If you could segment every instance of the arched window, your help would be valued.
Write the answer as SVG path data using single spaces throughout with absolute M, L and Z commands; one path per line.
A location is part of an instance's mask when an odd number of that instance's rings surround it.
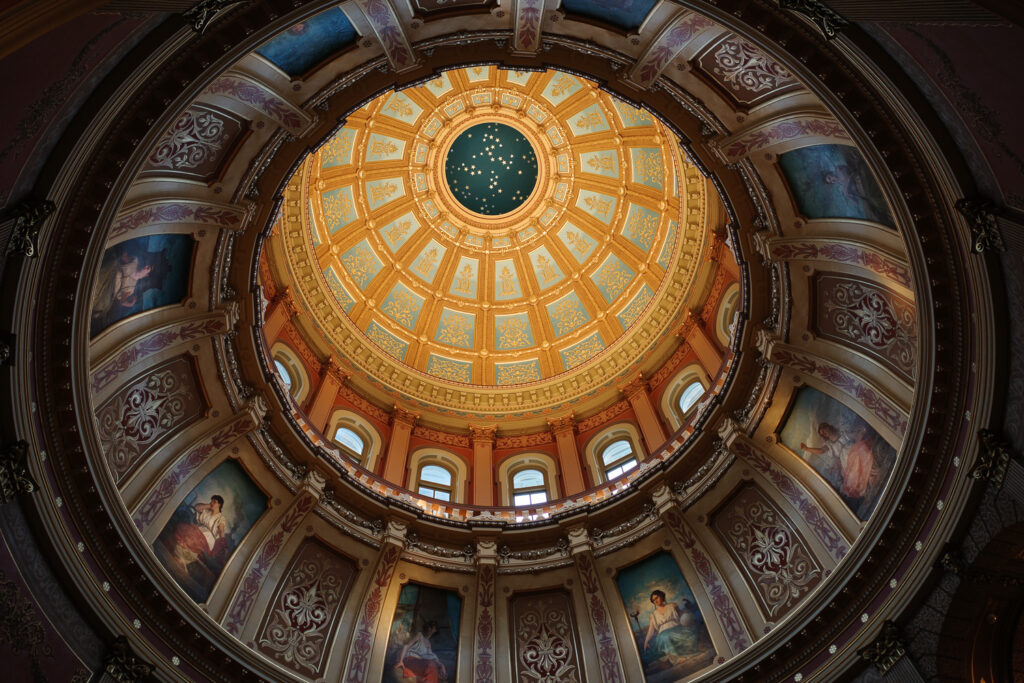
M 351 429 L 347 427 L 341 426 L 336 429 L 332 439 L 341 446 L 361 456 L 362 457 L 365 445 L 362 438 Z
M 280 378 L 281 384 L 299 405 L 305 399 L 309 389 L 309 384 L 303 364 L 291 348 L 282 343 L 278 342 L 271 348 L 271 355 L 275 372 Z
M 279 360 L 275 359 L 274 362 L 275 368 L 286 390 L 290 393 L 294 383 L 290 373 L 286 365 Z
M 681 413 L 685 416 L 696 403 L 704 393 L 705 389 L 701 383 L 695 380 L 683 389 L 678 399 L 677 404 Z
M 695 407 L 705 395 L 710 384 L 707 374 L 702 367 L 697 364 L 691 364 L 677 373 L 668 384 L 662 394 L 660 401 L 662 413 L 674 430 L 681 428 L 690 418 L 694 411 Z
M 469 471 L 467 462 L 461 456 L 436 448 L 427 447 L 418 449 L 410 455 L 407 473 L 406 488 L 421 495 L 442 501 L 456 503 L 467 502 L 467 486 L 469 479 Z
M 601 458 L 604 469 L 605 480 L 610 481 L 635 468 L 638 463 L 631 441 L 625 439 L 619 439 L 605 446 L 601 453 Z
M 585 458 L 595 483 L 603 483 L 620 477 L 637 467 L 640 461 L 646 457 L 647 453 L 642 447 L 643 442 L 637 426 L 630 422 L 619 422 L 603 429 L 592 437 L 587 443 L 585 449 Z
M 325 433 L 342 453 L 366 468 L 372 470 L 381 448 L 381 438 L 376 428 L 366 419 L 362 416 L 349 410 L 338 409 L 333 412 L 326 428 Z
M 451 501 L 453 488 L 453 474 L 448 468 L 435 464 L 426 464 L 419 469 L 417 493 L 443 501 Z
M 512 475 L 512 485 L 511 490 L 513 506 L 527 506 L 545 503 L 548 499 L 547 486 L 544 472 L 539 469 L 530 468 L 519 470 Z
M 723 349 L 729 346 L 736 320 L 740 302 L 740 292 L 739 283 L 734 283 L 726 289 L 723 295 L 717 312 L 715 326 L 715 334 Z

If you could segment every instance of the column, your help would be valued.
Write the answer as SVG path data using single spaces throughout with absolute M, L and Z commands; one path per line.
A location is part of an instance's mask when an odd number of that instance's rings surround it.
M 493 683 L 496 677 L 494 665 L 495 649 L 495 623 L 494 625 L 496 567 L 497 563 L 497 542 L 493 539 L 483 539 L 477 542 L 476 564 L 477 568 L 477 599 L 474 641 L 474 668 L 473 679 L 474 683 Z
M 254 552 L 233 596 L 222 624 L 226 630 L 236 637 L 241 637 L 262 586 L 279 553 L 310 511 L 314 509 L 322 496 L 326 483 L 325 479 L 319 472 L 312 470 L 305 477 L 297 493 L 272 529 L 264 538 L 258 549 Z M 256 612 L 255 621 L 262 617 L 262 613 Z
M 686 342 L 694 351 L 700 363 L 711 378 L 715 378 L 722 364 L 722 355 L 717 345 L 707 334 L 699 318 L 690 311 L 676 334 Z
M 332 409 L 339 390 L 346 376 L 331 357 L 326 362 L 322 364 L 320 374 L 320 382 L 314 395 L 310 401 L 307 413 L 311 423 L 322 432 L 326 430 Z
M 382 472 L 383 479 L 400 486 L 406 486 L 406 473 L 411 435 L 419 415 L 403 409 L 395 405 L 391 414 L 391 434 Z
M 646 380 L 640 375 L 620 388 L 633 409 L 647 448 L 648 454 L 652 454 L 662 447 L 667 439 L 664 429 L 650 398 Z
M 584 600 L 587 607 L 586 612 L 594 632 L 599 659 L 600 679 L 606 683 L 624 683 L 625 679 L 619 655 L 619 650 L 609 615 L 610 611 L 601 587 L 587 531 L 583 526 L 569 529 L 567 533 L 570 549 L 584 595 Z
M 708 555 L 686 522 L 683 513 L 671 492 L 665 485 L 659 485 L 652 493 L 652 501 L 666 528 L 684 551 L 700 578 L 701 583 L 710 598 L 720 625 L 734 654 L 738 654 L 749 647 L 752 642 L 738 607 L 735 603 L 732 595 L 727 588 L 721 572 Z
M 360 606 L 358 619 L 344 679 L 345 683 L 365 683 L 377 627 L 380 621 L 382 605 L 404 547 L 407 528 L 405 523 L 395 520 L 389 520 L 384 535 L 382 544 L 372 571 L 370 583 L 366 586 L 364 596 Z
M 490 506 L 494 505 L 493 447 L 495 442 L 496 426 L 476 427 L 470 426 L 471 438 L 473 446 L 472 495 L 471 503 L 475 505 Z
M 547 420 L 556 443 L 562 480 L 564 495 L 569 496 L 587 489 L 582 464 L 575 437 L 576 422 L 572 412 L 567 416 Z
M 280 332 L 286 322 L 297 314 L 298 310 L 290 295 L 289 287 L 284 287 L 272 299 L 264 317 L 264 336 L 269 347 L 277 339 Z

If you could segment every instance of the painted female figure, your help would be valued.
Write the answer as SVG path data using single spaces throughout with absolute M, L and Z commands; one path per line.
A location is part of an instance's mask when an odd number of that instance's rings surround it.
M 440 683 L 447 680 L 446 669 L 444 665 L 433 651 L 430 642 L 430 638 L 437 633 L 438 627 L 436 621 L 427 621 L 422 627 L 421 632 L 412 637 L 404 646 L 401 651 L 397 667 L 401 669 L 403 680 L 419 683 Z
M 653 641 L 654 651 L 666 657 L 672 665 L 697 652 L 700 634 L 699 629 L 699 621 L 688 599 L 683 599 L 681 608 L 674 603 L 668 603 L 664 591 L 656 590 L 651 593 L 650 600 L 654 607 L 651 614 L 649 627 L 644 643 L 644 651 L 647 652 Z

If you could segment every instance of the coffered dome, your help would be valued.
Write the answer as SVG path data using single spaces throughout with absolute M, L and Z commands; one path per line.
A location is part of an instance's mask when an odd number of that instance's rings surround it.
M 471 399 L 474 413 L 514 418 L 510 411 L 550 407 L 597 391 L 629 373 L 654 354 L 666 355 L 665 333 L 678 324 L 696 286 L 697 268 L 710 246 L 711 229 L 722 230 L 721 209 L 705 178 L 686 160 L 670 132 L 648 113 L 601 90 L 591 81 L 559 71 L 519 71 L 483 66 L 446 71 L 421 85 L 378 96 L 359 109 L 297 171 L 289 186 L 281 227 L 272 238 L 270 265 L 313 319 L 323 342 L 367 375 L 418 405 L 453 412 Z M 503 191 L 520 198 L 500 213 L 466 203 L 496 201 Z M 467 183 L 486 174 L 480 187 L 490 193 L 475 201 Z M 518 179 L 525 171 L 528 183 L 513 185 L 493 167 Z

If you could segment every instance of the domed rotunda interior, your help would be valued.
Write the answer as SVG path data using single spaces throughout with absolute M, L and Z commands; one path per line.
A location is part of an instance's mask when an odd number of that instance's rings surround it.
M 6 206 L 0 217 L 0 378 L 5 394 L 0 437 L 0 646 L 14 680 L 461 683 L 1024 680 L 1024 437 L 1020 315 L 1024 285 L 1024 147 L 999 79 L 1015 61 L 981 69 L 999 50 L 1024 58 L 1020 14 L 997 3 L 948 0 L 927 3 L 611 0 L 60 0 L 0 3 L 11 106 L 0 165 Z

